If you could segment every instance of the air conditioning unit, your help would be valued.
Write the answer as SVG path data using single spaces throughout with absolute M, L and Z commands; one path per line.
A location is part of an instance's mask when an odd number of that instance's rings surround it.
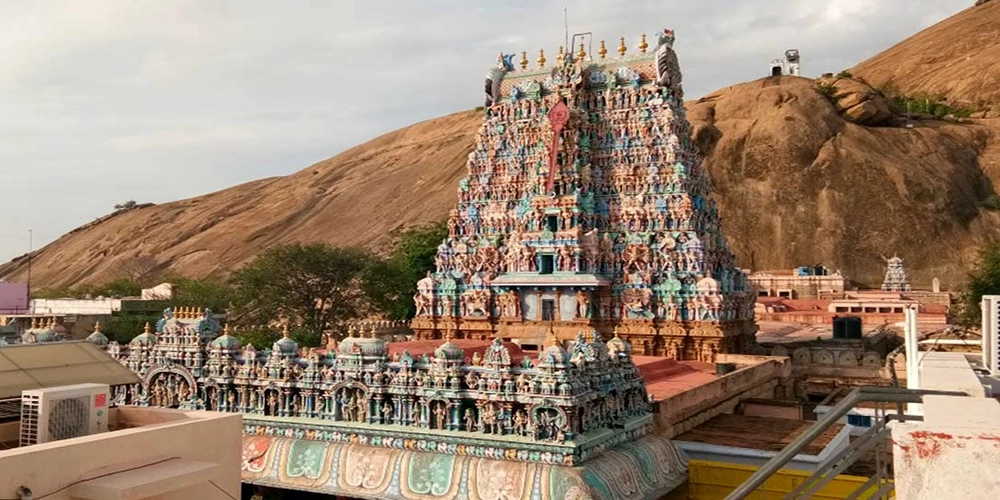
M 90 383 L 22 391 L 21 403 L 20 446 L 26 446 L 104 432 L 108 430 L 110 390 L 108 385 Z

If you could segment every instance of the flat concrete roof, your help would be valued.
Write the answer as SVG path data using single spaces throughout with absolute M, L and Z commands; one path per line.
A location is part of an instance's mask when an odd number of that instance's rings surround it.
M 646 382 L 647 391 L 656 400 L 662 400 L 712 381 L 718 378 L 713 364 L 691 361 L 680 361 L 664 357 L 646 356 L 634 356 L 633 360 Z

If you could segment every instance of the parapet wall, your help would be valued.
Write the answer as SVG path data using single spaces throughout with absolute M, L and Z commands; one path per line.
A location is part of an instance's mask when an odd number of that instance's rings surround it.
M 654 419 L 655 431 L 658 435 L 670 438 L 689 430 L 719 414 L 730 412 L 742 401 L 755 398 L 764 399 L 784 398 L 786 390 L 790 388 L 792 369 L 790 360 L 786 358 L 765 356 L 719 354 L 717 361 L 721 363 L 736 363 L 740 368 L 713 381 L 660 401 Z

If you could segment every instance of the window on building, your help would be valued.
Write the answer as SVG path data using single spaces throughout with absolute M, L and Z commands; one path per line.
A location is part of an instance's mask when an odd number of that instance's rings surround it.
M 781 298 L 792 298 L 792 291 L 790 290 L 779 290 L 777 295 Z
M 893 309 L 893 312 L 898 313 L 902 313 L 904 312 L 902 307 L 897 307 Z
M 555 321 L 555 300 L 549 299 L 542 299 L 542 321 Z
M 548 215 L 545 219 L 545 224 L 546 230 L 552 232 L 556 232 L 558 229 L 558 217 L 555 215 Z
M 838 306 L 835 308 L 835 312 L 841 313 L 848 312 L 849 312 L 849 308 L 844 306 Z
M 863 415 L 848 414 L 847 418 L 848 420 L 848 424 L 858 427 L 872 427 L 872 417 Z
M 541 255 L 541 259 L 540 274 L 552 274 L 554 270 L 554 255 Z
M 768 290 L 758 290 L 757 293 L 758 297 L 766 297 L 770 296 L 770 291 Z

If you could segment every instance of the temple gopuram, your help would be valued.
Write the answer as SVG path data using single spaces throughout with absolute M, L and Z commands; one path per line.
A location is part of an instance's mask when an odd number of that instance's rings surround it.
M 597 332 L 579 332 L 567 351 L 550 330 L 546 348 L 537 355 L 526 355 L 514 344 L 500 341 L 456 340 L 390 343 L 375 337 L 356 337 L 353 333 L 331 349 L 301 349 L 287 332 L 267 350 L 243 345 L 206 312 L 166 310 L 162 320 L 122 346 L 97 332 L 89 338 L 140 376 L 141 384 L 116 391 L 115 403 L 244 413 L 243 482 L 260 486 L 307 491 L 353 498 L 408 499 L 437 498 L 480 499 L 595 499 L 658 498 L 686 480 L 686 458 L 669 440 L 654 435 L 651 409 L 644 382 L 632 358 L 632 347 L 619 336 L 604 342 Z
M 571 340 L 580 328 L 593 329 L 608 339 L 616 335 L 630 342 L 639 354 L 713 362 L 717 353 L 747 353 L 755 338 L 754 297 L 723 236 L 709 181 L 692 138 L 685 112 L 673 32 L 665 29 L 651 52 L 644 35 L 636 53 L 630 54 L 622 38 L 617 57 L 610 56 L 602 41 L 596 58 L 587 55 L 583 43 L 575 54 L 561 49 L 551 69 L 540 51 L 537 68 L 528 70 L 527 53 L 522 53 L 517 70 L 512 55 L 501 55 L 486 79 L 485 117 L 467 162 L 468 176 L 459 182 L 458 207 L 450 212 L 447 239 L 437 248 L 436 271 L 420 281 L 415 299 L 418 314 L 411 325 L 419 339 L 444 338 L 447 331 L 463 339 L 509 338 L 526 349 L 540 349 L 550 328 L 560 340 Z

